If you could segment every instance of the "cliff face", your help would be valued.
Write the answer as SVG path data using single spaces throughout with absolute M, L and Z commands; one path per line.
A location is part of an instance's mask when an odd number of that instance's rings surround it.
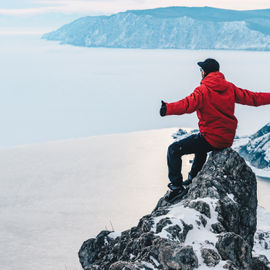
M 132 48 L 143 48 L 152 49 L 156 48 L 165 49 L 226 49 L 249 50 L 270 50 L 270 19 L 269 10 L 238 11 L 217 9 L 213 8 L 198 8 L 170 7 L 150 10 L 132 10 L 111 15 L 112 16 L 97 16 L 81 18 L 54 31 L 43 36 L 44 39 L 61 41 L 62 43 L 89 47 Z
M 246 164 L 243 158 L 230 148 L 224 150 L 212 152 L 202 170 L 194 180 L 186 196 L 173 204 L 167 203 L 162 197 L 151 214 L 142 217 L 137 226 L 121 233 L 102 231 L 97 237 L 84 242 L 79 252 L 79 257 L 82 267 L 89 270 L 100 269 L 108 270 L 162 269 L 166 270 L 181 269 L 185 270 L 198 269 L 216 269 L 251 270 L 267 269 L 268 259 L 264 256 L 252 256 L 257 218 L 257 189 L 255 175 Z M 262 231 L 263 235 L 256 234 L 256 242 L 261 241 L 262 246 L 267 240 L 267 235 Z

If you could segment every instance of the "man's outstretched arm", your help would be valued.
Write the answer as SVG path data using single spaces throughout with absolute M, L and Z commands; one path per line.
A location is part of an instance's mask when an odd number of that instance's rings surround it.
M 160 110 L 160 114 L 161 116 L 170 115 L 181 115 L 187 113 L 191 113 L 195 111 L 200 108 L 203 104 L 203 96 L 201 90 L 197 87 L 192 94 L 183 99 L 176 102 L 170 103 L 164 103 L 162 100 L 162 106 Z
M 235 98 L 235 102 L 244 105 L 255 106 L 259 106 L 263 105 L 270 104 L 270 93 L 258 92 L 254 92 L 244 89 L 239 88 L 235 86 L 234 85 Z

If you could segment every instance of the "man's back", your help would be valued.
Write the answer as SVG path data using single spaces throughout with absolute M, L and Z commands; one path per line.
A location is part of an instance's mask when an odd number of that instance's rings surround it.
M 237 120 L 234 114 L 235 108 L 235 102 L 234 85 L 226 81 L 224 75 L 219 72 L 213 72 L 208 75 L 202 82 L 199 88 L 201 92 L 202 97 L 202 102 L 197 111 L 197 115 L 199 119 L 199 125 L 201 133 L 205 138 L 209 142 L 215 147 L 220 148 L 231 146 L 235 133 L 237 126 Z

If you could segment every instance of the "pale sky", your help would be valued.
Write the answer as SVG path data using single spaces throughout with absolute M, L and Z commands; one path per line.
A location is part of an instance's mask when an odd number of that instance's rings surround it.
M 0 15 L 31 15 L 54 12 L 68 14 L 76 13 L 83 14 L 108 14 L 126 10 L 129 9 L 142 9 L 171 6 L 207 6 L 230 9 L 238 9 L 242 10 L 251 9 L 263 9 L 270 8 L 270 0 L 34 0 L 9 0 L 4 3 L 1 0 L 0 9 Z

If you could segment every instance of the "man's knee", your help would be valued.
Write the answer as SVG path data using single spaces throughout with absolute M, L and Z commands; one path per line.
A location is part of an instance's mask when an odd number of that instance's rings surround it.
M 168 154 L 169 156 L 173 156 L 177 155 L 178 156 L 182 156 L 183 154 L 182 150 L 182 146 L 181 143 L 177 142 L 175 142 L 171 144 L 168 148 Z

